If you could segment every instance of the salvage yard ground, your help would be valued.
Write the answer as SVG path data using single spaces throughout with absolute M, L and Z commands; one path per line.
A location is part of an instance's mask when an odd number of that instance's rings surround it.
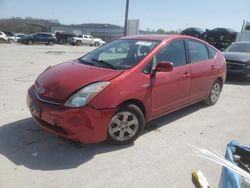
M 118 147 L 105 144 L 84 145 L 74 144 L 51 135 L 37 127 L 31 118 L 25 102 L 27 89 L 31 86 L 35 79 L 46 67 L 79 57 L 93 49 L 92 47 L 58 46 L 60 45 L 48 46 L 38 45 L 30 46 L 15 44 L 0 44 L 0 188 L 19 187 L 76 187 L 107 187 L 111 188 L 124 187 L 184 187 L 188 188 L 193 186 L 191 182 L 191 170 L 198 169 L 204 173 L 212 187 L 217 187 L 220 179 L 221 167 L 211 162 L 196 156 L 191 150 L 188 144 L 209 149 L 224 155 L 227 142 L 233 139 L 245 145 L 250 146 L 250 81 L 230 80 L 224 86 L 220 99 L 216 105 L 209 107 L 201 103 L 186 108 L 158 119 L 150 123 L 150 128 L 131 146 Z

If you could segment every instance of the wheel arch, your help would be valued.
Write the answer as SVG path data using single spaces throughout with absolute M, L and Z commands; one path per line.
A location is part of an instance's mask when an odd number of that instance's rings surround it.
M 217 81 L 219 81 L 221 85 L 221 89 L 222 89 L 224 84 L 222 83 L 224 83 L 222 77 L 218 77 L 215 81 L 219 80 Z
M 142 112 L 144 116 L 145 120 L 147 118 L 145 105 L 144 104 L 143 102 L 137 99 L 129 99 L 125 101 L 124 101 L 117 106 L 119 107 L 131 104 L 133 104 L 137 106 Z

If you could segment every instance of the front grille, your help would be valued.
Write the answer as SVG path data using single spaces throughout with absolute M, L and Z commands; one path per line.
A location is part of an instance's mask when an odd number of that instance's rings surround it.
M 227 70 L 234 71 L 244 71 L 245 67 L 245 64 L 242 64 L 234 62 L 227 61 Z
M 32 90 L 34 91 L 36 97 L 39 101 L 51 104 L 58 105 L 62 105 L 62 103 L 58 103 L 58 102 L 51 101 L 44 99 L 40 96 L 36 90 L 37 89 Z

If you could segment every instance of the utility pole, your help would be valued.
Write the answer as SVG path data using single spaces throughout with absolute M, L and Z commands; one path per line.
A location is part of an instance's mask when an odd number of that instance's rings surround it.
M 126 0 L 126 7 L 125 16 L 124 29 L 124 36 L 127 36 L 127 29 L 128 25 L 127 27 L 128 17 L 129 4 L 129 0 Z

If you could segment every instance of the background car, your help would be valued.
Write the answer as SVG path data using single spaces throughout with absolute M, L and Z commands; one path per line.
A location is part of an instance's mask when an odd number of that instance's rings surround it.
M 19 42 L 20 39 L 26 36 L 25 34 L 21 33 L 15 33 L 15 42 Z
M 235 30 L 228 28 L 217 28 L 210 30 L 206 30 L 206 31 L 203 35 L 203 39 L 207 42 L 211 44 L 217 48 L 222 50 L 229 46 L 230 44 L 236 40 L 237 32 Z
M 0 31 L 0 43 L 7 43 L 8 41 L 8 37 L 5 33 Z
M 70 44 L 72 40 L 73 37 L 77 37 L 76 36 L 74 33 L 66 32 L 56 32 L 55 36 L 57 40 L 57 43 L 60 44 Z
M 72 40 L 72 44 L 75 45 L 83 45 L 98 46 L 105 44 L 105 40 L 104 42 L 103 40 L 99 38 L 95 38 L 90 35 L 78 35 L 77 37 L 73 37 Z
M 195 27 L 190 27 L 188 28 L 187 28 L 181 32 L 182 35 L 186 35 L 195 37 L 200 38 L 202 38 L 205 31 L 203 29 Z
M 15 34 L 13 32 L 5 31 L 3 32 L 7 35 L 8 39 L 8 43 L 14 43 L 15 41 Z
M 53 45 L 56 41 L 56 39 L 54 35 L 50 33 L 46 33 L 44 32 L 42 33 L 37 33 L 21 38 L 19 41 L 22 43 L 31 45 L 35 43 L 40 44 L 44 44 Z
M 234 75 L 244 77 L 249 77 L 250 75 L 250 41 L 242 41 L 240 42 L 236 42 L 231 44 L 223 53 L 225 57 L 227 65 L 227 73 L 229 76 Z
M 49 67 L 38 77 L 33 85 L 29 88 L 27 98 L 27 104 L 34 119 L 40 127 L 50 132 L 65 138 L 86 143 L 95 143 L 107 140 L 112 143 L 122 145 L 131 143 L 139 136 L 144 128 L 145 123 L 163 115 L 197 102 L 204 101 L 209 105 L 215 104 L 219 98 L 221 90 L 225 81 L 226 67 L 223 54 L 218 50 L 203 41 L 193 37 L 180 35 L 165 36 L 161 35 L 138 36 L 125 37 L 111 42 L 75 60 Z

